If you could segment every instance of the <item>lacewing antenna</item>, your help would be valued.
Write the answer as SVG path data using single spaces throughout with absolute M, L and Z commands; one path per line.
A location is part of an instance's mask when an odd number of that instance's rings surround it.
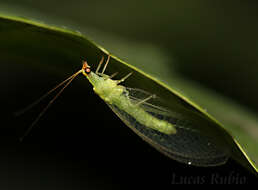
M 63 81 L 53 88 L 38 99 L 26 107 L 14 113 L 15 116 L 19 116 L 23 114 L 35 106 L 39 103 L 45 98 L 53 92 L 58 88 L 64 84 L 72 78 L 73 78 L 76 73 L 74 74 Z
M 46 94 L 42 96 L 39 100 L 36 101 L 26 108 L 27 109 L 22 110 L 23 112 L 21 113 L 24 113 L 24 110 L 26 111 L 37 104 L 39 102 L 48 95 L 63 84 L 67 81 L 68 81 L 64 86 L 55 96 L 52 100 L 51 99 L 45 108 L 44 108 L 32 123 L 29 128 L 28 128 L 24 134 L 20 139 L 20 141 L 23 141 L 24 137 L 26 137 L 32 129 L 34 126 L 44 114 L 52 104 L 60 95 L 64 90 L 73 80 L 76 76 L 82 72 L 82 70 L 80 70 L 55 87 Z

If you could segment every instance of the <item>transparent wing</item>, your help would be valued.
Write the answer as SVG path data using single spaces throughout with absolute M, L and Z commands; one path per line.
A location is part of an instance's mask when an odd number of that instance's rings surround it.
M 129 92 L 129 96 L 134 97 L 132 98 L 142 99 L 146 98 L 152 95 L 152 94 L 148 92 L 141 89 L 133 88 L 125 87 L 126 91 Z
M 145 102 L 140 105 L 140 107 L 153 116 L 160 119 L 165 120 L 173 124 L 176 128 L 177 132 L 176 134 L 168 135 L 144 126 L 138 122 L 130 115 L 125 111 L 120 109 L 114 105 L 108 104 L 109 106 L 123 122 L 144 140 L 161 152 L 171 158 L 184 163 L 200 166 L 211 166 L 224 164 L 228 159 L 229 156 L 227 151 L 220 148 L 216 145 L 212 139 L 203 135 L 194 129 L 194 126 L 192 126 L 191 122 L 181 118 L 179 115 L 169 111 L 166 109 L 150 103 Z M 131 101 L 136 103 L 143 99 L 140 97 L 146 97 L 152 95 L 146 92 L 139 89 L 131 89 L 126 92 Z
M 162 101 L 159 97 L 155 96 L 155 97 L 141 104 L 140 106 L 146 111 L 157 113 L 160 113 L 160 115 L 171 115 L 172 113 L 171 111 L 167 109 L 160 106 L 156 106 Z M 142 100 L 147 98 L 153 95 L 153 94 L 150 93 L 143 90 L 134 88 L 129 88 L 127 87 L 126 86 L 124 95 L 125 95 L 130 99 L 132 103 L 136 104 L 142 101 Z

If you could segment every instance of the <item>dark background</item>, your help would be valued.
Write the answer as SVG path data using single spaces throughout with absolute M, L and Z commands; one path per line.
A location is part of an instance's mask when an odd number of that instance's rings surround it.
M 257 179 L 248 171 L 232 160 L 223 166 L 208 168 L 204 168 L 185 165 L 169 159 L 152 148 L 127 128 L 91 90 L 87 80 L 83 89 L 79 82 L 83 77 L 78 77 L 40 121 L 26 139 L 21 144 L 18 140 L 43 107 L 47 104 L 47 100 L 21 117 L 14 117 L 13 112 L 25 106 L 39 97 L 57 83 L 64 79 L 48 72 L 24 65 L 15 64 L 11 62 L 5 62 L 1 67 L 1 107 L 2 123 L 1 127 L 0 184 L 1 189 L 58 189 L 129 189 L 138 187 L 151 188 L 156 186 L 172 188 L 172 184 L 184 179 L 183 184 L 192 183 L 211 183 L 214 176 L 220 176 L 220 183 L 233 183 L 230 176 L 234 176 L 245 183 L 257 183 Z M 8 5 L 29 8 L 35 12 L 40 11 L 43 16 L 41 20 L 57 17 L 79 25 L 94 27 L 102 31 L 141 43 L 151 43 L 161 48 L 178 61 L 175 69 L 185 77 L 199 83 L 244 105 L 257 113 L 258 104 L 256 98 L 258 94 L 257 85 L 257 36 L 258 32 L 257 15 L 257 3 L 253 1 L 192 1 L 166 1 L 162 2 L 138 1 L 123 2 L 117 1 L 72 1 L 38 2 L 25 0 L 23 1 L 6 1 Z
M 248 183 L 250 184 L 257 183 L 257 178 L 251 173 L 231 159 L 224 165 L 216 167 L 202 168 L 179 163 L 166 157 L 158 152 L 142 140 L 127 127 L 114 115 L 100 98 L 94 94 L 83 76 L 79 76 L 42 118 L 23 142 L 19 142 L 19 137 L 23 135 L 29 125 L 49 100 L 44 101 L 38 106 L 20 117 L 14 117 L 13 112 L 18 107 L 22 107 L 38 97 L 51 86 L 63 78 L 23 66 L 19 67 L 15 63 L 11 73 L 12 80 L 0 85 L 4 87 L 8 84 L 8 94 L 2 95 L 1 105 L 6 106 L 2 114 L 5 125 L 1 126 L 1 180 L 0 186 L 11 189 L 121 189 L 130 189 L 139 187 L 150 188 L 163 187 L 174 188 L 170 185 L 178 183 L 187 184 L 217 183 L 222 184 Z M 82 88 L 81 82 L 85 82 L 85 87 Z

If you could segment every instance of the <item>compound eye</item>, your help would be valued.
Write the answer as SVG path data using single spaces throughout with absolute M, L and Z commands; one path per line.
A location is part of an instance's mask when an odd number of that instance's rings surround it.
M 86 74 L 90 74 L 91 70 L 89 67 L 86 67 L 84 70 Z

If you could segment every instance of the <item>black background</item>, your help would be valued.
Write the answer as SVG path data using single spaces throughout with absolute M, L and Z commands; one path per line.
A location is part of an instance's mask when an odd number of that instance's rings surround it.
M 167 187 L 172 188 L 171 184 L 201 184 L 205 183 L 232 184 L 246 183 L 250 184 L 257 183 L 255 176 L 237 163 L 230 159 L 225 165 L 216 167 L 206 168 L 191 166 L 174 161 L 161 154 L 142 140 L 121 122 L 99 97 L 93 93 L 86 79 L 79 75 L 36 125 L 29 135 L 25 138 L 23 142 L 19 142 L 19 138 L 23 135 L 29 125 L 49 100 L 42 101 L 38 106 L 19 117 L 14 117 L 13 112 L 27 105 L 47 91 L 50 86 L 55 86 L 62 78 L 31 68 L 9 63 L 9 67 L 1 68 L 2 74 L 1 86 L 9 91 L 3 91 L 1 102 L 1 125 L 0 182 L 1 189 L 38 189 L 129 189 L 139 187 L 152 188 L 157 185 L 161 188 Z

